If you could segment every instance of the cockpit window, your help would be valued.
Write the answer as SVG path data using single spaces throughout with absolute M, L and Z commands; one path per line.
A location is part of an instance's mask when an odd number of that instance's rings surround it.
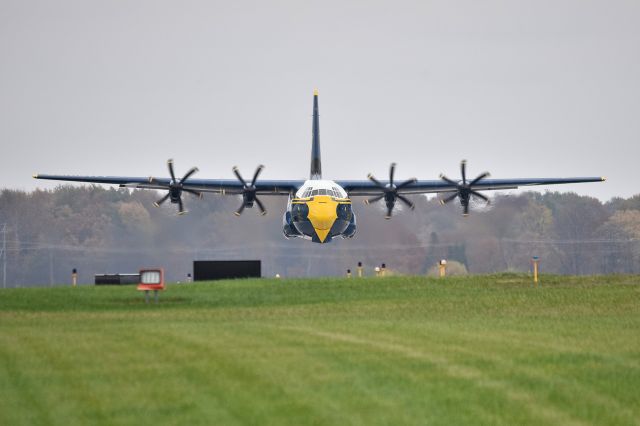
M 338 187 L 324 188 L 320 188 L 314 189 L 313 187 L 309 187 L 301 194 L 301 198 L 307 198 L 312 197 L 318 195 L 327 195 L 336 198 L 342 198 L 343 196 L 342 191 Z

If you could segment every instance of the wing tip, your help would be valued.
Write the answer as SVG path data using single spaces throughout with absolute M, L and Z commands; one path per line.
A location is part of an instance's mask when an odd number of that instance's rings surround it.
M 33 174 L 32 176 L 34 179 L 38 179 L 39 177 L 40 176 L 36 173 L 37 174 Z
M 606 177 L 602 177 L 600 178 L 602 182 L 606 181 L 608 179 Z
M 314 88 L 313 94 L 314 96 L 318 96 L 319 94 L 319 90 L 316 88 Z

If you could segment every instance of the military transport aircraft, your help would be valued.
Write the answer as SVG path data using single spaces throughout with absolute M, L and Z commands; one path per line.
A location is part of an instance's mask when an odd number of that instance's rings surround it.
M 264 166 L 258 166 L 250 182 L 246 181 L 235 166 L 232 170 L 237 179 L 191 179 L 192 175 L 199 170 L 194 166 L 180 179 L 176 179 L 172 160 L 168 160 L 169 178 L 143 177 L 75 176 L 35 174 L 33 178 L 42 179 L 118 185 L 122 187 L 167 190 L 167 194 L 153 204 L 159 206 L 168 199 L 178 206 L 178 214 L 185 214 L 182 198 L 183 191 L 200 197 L 206 192 L 228 195 L 242 195 L 242 203 L 235 213 L 239 217 L 244 209 L 253 207 L 255 203 L 262 215 L 267 213 L 258 195 L 279 195 L 288 197 L 287 207 L 283 217 L 283 232 L 286 238 L 298 237 L 321 243 L 330 242 L 334 237 L 352 238 L 356 231 L 356 220 L 350 196 L 368 196 L 367 205 L 384 199 L 386 206 L 386 218 L 390 220 L 395 205 L 398 200 L 410 209 L 414 209 L 414 204 L 406 195 L 442 193 L 441 203 L 445 204 L 458 198 L 465 216 L 469 214 L 469 204 L 472 196 L 489 204 L 489 199 L 477 191 L 513 189 L 523 186 L 564 184 L 605 181 L 600 177 L 509 179 L 488 179 L 489 173 L 485 172 L 470 180 L 466 177 L 466 161 L 461 162 L 461 180 L 453 180 L 441 174 L 439 180 L 418 180 L 413 178 L 397 183 L 394 179 L 396 165 L 391 163 L 388 181 L 380 181 L 369 173 L 368 180 L 327 180 L 322 178 L 321 164 L 318 104 L 318 91 L 314 90 L 313 102 L 312 143 L 310 178 L 306 180 L 257 180 Z

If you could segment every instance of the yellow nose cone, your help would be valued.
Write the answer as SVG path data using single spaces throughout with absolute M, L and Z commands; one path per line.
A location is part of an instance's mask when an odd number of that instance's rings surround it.
M 307 202 L 309 209 L 308 217 L 321 242 L 324 242 L 334 223 L 337 218 L 337 207 L 338 203 L 329 196 L 323 195 L 315 196 L 313 200 Z

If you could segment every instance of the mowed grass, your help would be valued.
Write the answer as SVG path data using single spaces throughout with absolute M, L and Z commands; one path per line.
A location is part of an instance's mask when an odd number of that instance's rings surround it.
M 439 279 L 407 277 L 295 280 L 244 280 L 169 286 L 158 305 L 146 305 L 135 287 L 98 287 L 18 289 L 0 291 L 0 425 L 41 424 L 219 424 L 364 425 L 387 424 L 598 424 L 640 424 L 640 276 L 568 277 L 543 276 L 540 287 L 533 288 L 529 278 L 518 274 Z

